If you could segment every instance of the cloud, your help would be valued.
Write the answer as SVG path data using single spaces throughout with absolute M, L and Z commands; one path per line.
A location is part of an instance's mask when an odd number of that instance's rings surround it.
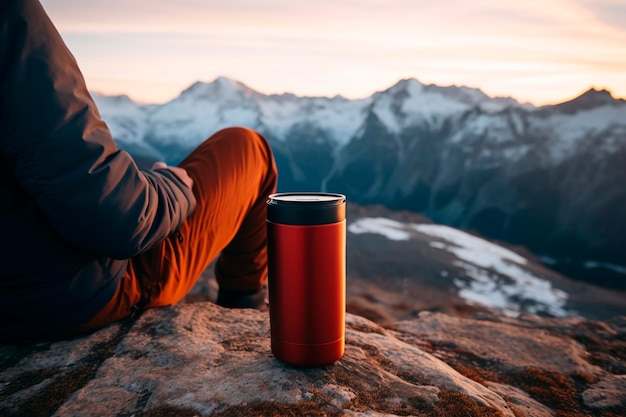
M 598 20 L 607 24 L 623 32 L 626 31 L 626 3 L 622 0 L 573 0 L 574 3 L 584 8 L 594 15 Z

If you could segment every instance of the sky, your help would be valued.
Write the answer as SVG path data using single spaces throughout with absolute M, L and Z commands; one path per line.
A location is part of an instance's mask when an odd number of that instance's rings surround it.
M 342 96 L 353 99 L 365 97 L 388 88 L 401 79 L 414 78 L 425 84 L 469 86 L 480 89 L 490 96 L 508 96 L 537 105 L 552 104 L 572 99 L 591 87 L 610 90 L 615 97 L 626 98 L 626 0 L 201 0 L 40 0 L 80 65 L 90 90 L 106 94 L 126 94 L 136 101 L 147 103 L 163 103 L 174 98 L 195 81 L 209 82 L 220 76 L 231 78 L 265 94 L 290 92 L 300 96 Z

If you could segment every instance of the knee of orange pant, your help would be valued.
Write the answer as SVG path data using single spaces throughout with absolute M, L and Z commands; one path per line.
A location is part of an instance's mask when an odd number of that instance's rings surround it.
M 246 127 L 238 126 L 233 126 L 222 129 L 213 134 L 209 139 L 220 137 L 226 137 L 230 140 L 241 141 L 247 142 L 248 141 L 259 141 L 267 142 L 267 140 L 258 132 L 252 129 Z
M 277 175 L 277 169 L 270 143 L 263 135 L 255 130 L 245 127 L 236 126 L 225 128 L 215 133 L 212 137 L 222 136 L 228 138 L 229 142 L 232 141 L 236 142 L 240 147 L 253 146 L 259 146 L 262 151 L 265 160 L 269 162 L 268 167 L 270 172 L 275 176 Z

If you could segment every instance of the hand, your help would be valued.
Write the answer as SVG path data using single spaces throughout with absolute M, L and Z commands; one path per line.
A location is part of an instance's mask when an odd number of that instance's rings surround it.
M 187 171 L 183 168 L 175 166 L 169 166 L 163 162 L 157 162 L 153 164 L 152 169 L 168 169 L 177 176 L 180 180 L 184 182 L 187 187 L 191 189 L 193 188 L 193 179 L 188 175 Z

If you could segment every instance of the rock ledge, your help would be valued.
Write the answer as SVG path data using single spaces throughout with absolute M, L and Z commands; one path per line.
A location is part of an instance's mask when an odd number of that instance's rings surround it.
M 277 361 L 270 352 L 268 315 L 254 310 L 226 310 L 206 301 L 147 311 L 137 319 L 111 325 L 91 335 L 67 341 L 41 343 L 27 346 L 0 346 L 0 415 L 7 416 L 210 416 L 281 416 L 285 415 L 346 416 L 501 416 L 505 417 L 555 416 L 564 417 L 591 416 L 614 417 L 626 415 L 626 317 L 603 322 L 575 318 L 551 319 L 528 316 L 515 319 L 489 316 L 464 319 L 437 313 L 422 313 L 415 319 L 384 327 L 350 313 L 347 318 L 347 343 L 345 356 L 335 365 L 314 369 L 294 368 Z

